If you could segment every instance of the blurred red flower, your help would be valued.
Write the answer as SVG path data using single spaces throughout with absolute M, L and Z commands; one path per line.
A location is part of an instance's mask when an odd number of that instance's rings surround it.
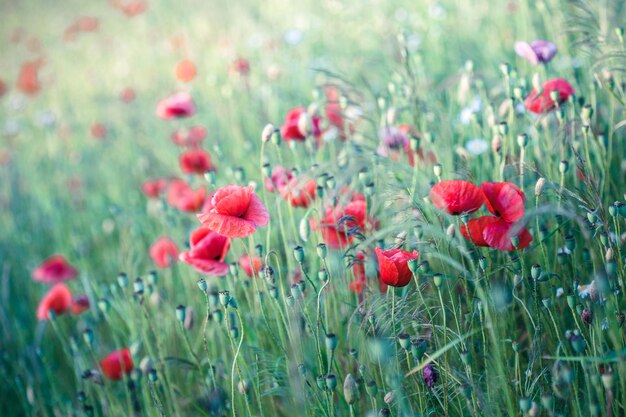
M 160 237 L 150 246 L 149 253 L 156 266 L 160 268 L 167 268 L 174 264 L 178 258 L 178 249 L 176 244 L 170 239 L 166 237 Z
M 182 59 L 176 66 L 175 71 L 175 75 L 177 79 L 183 82 L 189 82 L 193 80 L 196 76 L 197 72 L 195 64 L 191 60 L 187 59 Z
M 229 272 L 229 265 L 223 261 L 230 247 L 230 240 L 226 237 L 218 234 L 205 227 L 199 227 L 192 232 L 190 236 L 190 251 L 185 251 L 180 253 L 179 258 L 182 262 L 186 263 L 201 273 L 220 276 L 225 275 Z
M 178 209 L 184 212 L 188 212 L 197 213 L 204 205 L 206 197 L 206 188 L 202 186 L 195 190 L 193 190 L 184 180 L 176 179 L 171 181 L 167 189 L 167 196 L 166 198 L 169 205 Z
M 212 160 L 210 155 L 207 151 L 197 148 L 188 150 L 182 153 L 179 158 L 179 164 L 183 173 L 188 174 L 197 174 L 202 175 L 208 171 L 212 171 L 216 169 L 212 166 Z
M 315 199 L 317 185 L 315 180 L 311 179 L 303 183 L 297 178 L 292 178 L 289 182 L 278 189 L 279 194 L 294 207 L 302 207 L 306 208 Z
M 26 62 L 21 67 L 16 86 L 18 90 L 27 95 L 35 95 L 41 90 L 41 84 L 39 80 L 39 71 L 44 63 L 42 58 Z
M 551 94 L 554 90 L 558 93 L 557 102 L 561 103 L 568 100 L 570 96 L 574 94 L 574 89 L 565 79 L 557 78 L 545 82 L 542 86 L 542 91 L 538 92 L 534 89 L 531 90 L 529 95 L 525 100 L 525 105 L 526 109 L 533 113 L 538 114 L 548 112 L 556 107 L 555 101 L 551 98 Z
M 101 360 L 100 364 L 103 374 L 110 379 L 115 380 L 121 379 L 124 374 L 130 374 L 134 366 L 131 354 L 129 348 L 124 348 L 112 352 Z
M 339 249 L 351 243 L 356 233 L 364 233 L 368 225 L 375 228 L 376 220 L 367 217 L 367 205 L 365 201 L 361 200 L 349 201 L 344 207 L 328 207 L 319 225 L 311 218 L 311 225 L 314 230 L 320 229 L 324 241 L 331 249 Z
M 6 85 L 4 81 L 0 80 L 0 97 L 1 97 L 6 93 L 7 89 Z
M 172 95 L 162 100 L 157 104 L 156 113 L 159 118 L 167 120 L 172 119 L 189 117 L 195 114 L 196 108 L 193 100 L 190 94 L 186 92 L 181 92 Z
M 55 284 L 74 279 L 78 273 L 78 272 L 66 259 L 63 255 L 53 255 L 42 262 L 32 273 L 32 277 L 35 281 L 39 281 L 48 284 Z
M 399 249 L 385 250 L 377 247 L 376 250 L 379 266 L 381 279 L 385 284 L 396 287 L 403 287 L 409 284 L 412 278 L 412 274 L 407 264 L 409 260 L 418 258 L 418 252 L 416 251 L 410 252 Z
M 244 58 L 240 57 L 238 58 L 237 58 L 232 62 L 230 67 L 231 71 L 242 76 L 246 76 L 249 74 L 250 70 L 250 64 L 248 60 Z
M 212 193 L 203 208 L 202 213 L 198 214 L 199 220 L 207 227 L 224 236 L 232 238 L 245 237 L 250 235 L 255 232 L 257 227 L 265 226 L 269 221 L 269 214 L 266 208 L 255 193 L 252 186 L 245 187 L 236 185 L 227 185 Z
M 306 138 L 305 132 L 302 132 L 300 128 L 301 124 L 300 117 L 306 117 L 306 109 L 303 107 L 298 107 L 290 110 L 287 114 L 284 122 L 281 128 L 281 133 L 282 139 L 287 141 L 292 140 L 304 141 Z M 321 119 L 317 116 L 311 116 L 312 130 L 311 134 L 316 138 L 321 137 L 321 130 L 320 125 Z
M 130 87 L 125 87 L 120 93 L 119 97 L 121 101 L 125 103 L 129 103 L 135 100 L 136 96 L 136 93 L 134 89 Z
M 107 130 L 104 124 L 100 123 L 94 123 L 90 128 L 90 132 L 91 136 L 95 139 L 100 140 L 105 138 L 107 134 Z
M 193 126 L 186 129 L 180 129 L 172 133 L 171 137 L 171 141 L 176 145 L 182 147 L 194 147 L 199 146 L 202 142 L 207 136 L 207 129 L 202 126 Z
M 432 202 L 439 210 L 443 210 L 452 215 L 470 214 L 478 210 L 483 205 L 485 198 L 482 190 L 470 182 L 462 180 L 448 180 L 437 183 L 433 186 L 430 192 L 430 198 Z
M 64 283 L 60 283 L 53 286 L 40 301 L 37 310 L 37 320 L 49 320 L 49 311 L 54 311 L 55 314 L 59 315 L 68 311 L 72 306 L 72 294 L 68 287 Z
M 73 297 L 72 302 L 72 306 L 71 306 L 73 314 L 78 315 L 89 309 L 90 305 L 90 304 L 89 300 L 87 296 L 83 294 Z
M 164 178 L 152 180 L 145 181 L 142 185 L 142 192 L 149 198 L 157 198 L 165 191 L 168 186 L 168 180 Z
M 251 257 L 245 253 L 239 260 L 239 266 L 243 269 L 247 276 L 252 277 L 257 274 L 263 267 L 263 263 L 260 257 L 256 256 Z

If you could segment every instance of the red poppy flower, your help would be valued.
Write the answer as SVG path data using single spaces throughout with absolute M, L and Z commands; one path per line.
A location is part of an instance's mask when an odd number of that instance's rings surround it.
M 89 309 L 90 305 L 89 298 L 85 295 L 79 295 L 72 298 L 72 312 L 74 315 L 78 315 Z
M 299 123 L 301 115 L 306 112 L 306 109 L 302 107 L 298 107 L 290 110 L 287 114 L 284 122 L 281 128 L 281 138 L 287 141 L 292 140 L 304 141 L 306 138 L 305 134 L 300 130 Z M 311 117 L 312 125 L 312 135 L 317 138 L 321 137 L 321 130 L 320 125 L 321 119 L 316 116 Z
M 531 90 L 529 95 L 525 100 L 525 105 L 526 109 L 535 114 L 539 114 L 547 112 L 555 108 L 555 103 L 550 96 L 552 91 L 558 91 L 558 104 L 568 100 L 571 95 L 574 94 L 574 89 L 565 79 L 557 78 L 545 82 L 542 86 L 542 90 L 539 94 L 535 89 Z
M 192 116 L 196 110 L 193 100 L 190 94 L 186 92 L 181 92 L 172 95 L 160 101 L 156 108 L 156 113 L 159 118 L 166 120 L 178 118 L 183 118 Z
M 158 179 L 145 181 L 142 185 L 142 192 L 149 198 L 158 198 L 166 189 L 168 185 L 168 180 L 161 178 L 163 179 Z
M 324 241 L 331 249 L 339 249 L 346 246 L 353 241 L 353 235 L 355 231 L 364 232 L 368 224 L 375 228 L 375 220 L 367 218 L 367 205 L 365 201 L 360 200 L 356 200 L 350 202 L 343 207 L 331 207 L 327 209 L 324 217 L 319 225 L 311 218 L 311 225 L 314 230 L 320 229 Z
M 187 129 L 181 129 L 171 134 L 171 141 L 176 145 L 182 147 L 195 147 L 200 145 L 207 136 L 207 129 L 202 126 L 193 126 Z
M 90 132 L 91 136 L 95 139 L 100 140 L 105 138 L 107 134 L 107 130 L 103 123 L 94 123 L 90 128 Z
M 205 202 L 206 196 L 206 187 L 200 187 L 194 191 L 184 180 L 176 179 L 171 181 L 167 189 L 167 203 L 181 211 L 186 212 L 196 213 L 201 210 Z
M 255 193 L 252 186 L 245 187 L 236 185 L 228 185 L 214 192 L 207 201 L 202 213 L 198 214 L 199 220 L 210 229 L 224 236 L 232 238 L 245 237 L 250 235 L 255 232 L 256 228 L 264 226 L 269 222 L 269 214 L 266 208 Z
M 175 243 L 170 239 L 166 237 L 159 237 L 150 247 L 149 252 L 150 256 L 156 265 L 160 268 L 166 268 L 170 267 L 174 263 L 175 263 L 178 257 L 178 249 Z
M 237 58 L 232 62 L 230 67 L 231 71 L 242 76 L 246 76 L 249 74 L 250 70 L 250 64 L 248 60 L 244 58 L 238 57 L 240 58 Z
M 470 219 L 467 223 L 467 228 L 465 224 L 460 227 L 461 234 L 468 240 L 471 240 L 475 245 L 483 247 L 488 247 L 489 245 L 485 240 L 483 236 L 483 232 L 486 226 L 492 223 L 499 221 L 499 218 L 495 216 L 482 216 L 475 219 Z M 467 230 L 469 227 L 469 231 Z
M 79 18 L 74 22 L 68 26 L 64 32 L 64 40 L 74 40 L 79 32 L 94 32 L 98 30 L 99 26 L 99 19 L 95 17 L 85 16 Z
M 143 0 L 111 0 L 111 4 L 123 12 L 128 18 L 134 17 L 146 11 L 148 6 L 147 1 Z
M 0 82 L 0 97 L 1 97 L 6 93 L 7 89 L 6 85 L 1 79 Z
M 418 252 L 416 251 L 410 252 L 399 249 L 386 250 L 376 247 L 376 253 L 378 260 L 380 272 L 380 277 L 385 284 L 396 287 L 403 287 L 409 284 L 412 278 L 412 274 L 407 264 L 409 260 L 418 258 Z
M 121 379 L 124 374 L 130 374 L 134 366 L 130 350 L 128 348 L 124 348 L 112 352 L 101 360 L 100 364 L 103 374 L 110 379 L 115 380 Z
M 517 249 L 523 249 L 529 246 L 533 239 L 528 230 L 519 223 L 509 223 L 503 220 L 499 220 L 495 222 L 491 222 L 484 227 L 483 232 L 483 237 L 486 243 L 491 247 L 503 251 L 511 251 L 516 249 L 511 242 L 511 238 L 515 236 L 518 238 L 519 242 Z
M 53 286 L 40 301 L 37 311 L 37 320 L 49 320 L 49 311 L 53 311 L 58 315 L 65 313 L 72 307 L 72 294 L 68 287 L 65 284 L 61 283 Z
M 37 60 L 25 62 L 21 67 L 17 82 L 17 86 L 18 90 L 28 95 L 35 95 L 40 91 L 41 87 L 39 79 L 39 71 L 44 63 L 43 59 L 37 59 Z
M 296 178 L 292 178 L 287 184 L 280 188 L 278 190 L 282 197 L 294 207 L 302 207 L 306 208 L 315 199 L 317 186 L 316 182 L 313 178 L 303 183 Z
M 186 174 L 197 174 L 202 175 L 208 171 L 216 170 L 215 169 L 212 164 L 211 156 L 207 151 L 198 148 L 188 150 L 181 154 L 179 158 L 179 162 L 182 172 Z
M 32 277 L 34 280 L 49 284 L 55 284 L 74 279 L 79 272 L 67 261 L 63 255 L 53 255 L 42 262 L 32 273 Z
M 177 79 L 183 82 L 189 82 L 193 80 L 196 76 L 197 72 L 195 64 L 191 60 L 187 59 L 182 59 L 176 66 L 175 70 L 175 74 Z
M 262 261 L 260 257 L 256 256 L 249 257 L 249 255 L 245 254 L 239 259 L 239 265 L 245 272 L 247 276 L 252 277 L 258 274 L 261 269 L 262 269 L 263 265 Z
M 264 180 L 264 185 L 267 191 L 272 192 L 277 191 L 285 187 L 289 181 L 293 178 L 292 172 L 279 165 L 275 165 L 272 170 L 271 177 L 266 177 Z
M 224 260 L 230 246 L 230 240 L 226 237 L 218 234 L 205 227 L 200 227 L 191 233 L 190 238 L 190 250 L 181 252 L 179 256 L 180 260 L 188 264 L 201 273 L 212 275 L 221 276 L 226 275 L 229 271 L 229 266 Z
M 505 221 L 511 223 L 515 222 L 521 219 L 524 213 L 525 195 L 518 186 L 508 182 L 502 182 L 496 183 L 486 182 L 481 184 L 481 188 L 484 194 L 487 207 L 490 212 Z
M 121 101 L 125 103 L 129 103 L 135 100 L 136 96 L 135 90 L 134 89 L 130 87 L 125 87 L 120 93 L 119 97 Z
M 350 282 L 349 287 L 351 291 L 356 293 L 357 294 L 361 295 L 366 287 L 366 283 L 365 279 L 363 279 L 357 278 Z
M 443 210 L 452 215 L 468 214 L 477 211 L 482 205 L 485 199 L 483 193 L 480 188 L 467 181 L 461 180 L 448 180 L 435 184 L 430 191 L 430 198 L 433 203 L 438 209 Z

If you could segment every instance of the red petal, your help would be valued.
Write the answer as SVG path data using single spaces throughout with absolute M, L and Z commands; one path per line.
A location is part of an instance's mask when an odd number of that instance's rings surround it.
M 489 182 L 484 182 L 481 186 L 486 198 L 486 204 L 489 211 L 495 215 L 510 223 L 516 222 L 522 218 L 524 213 L 525 195 L 516 185 L 506 182 L 493 183 Z
M 511 242 L 511 238 L 516 235 L 519 239 L 519 244 L 518 249 L 527 248 L 533 239 L 529 232 L 520 224 L 513 224 L 500 220 L 486 226 L 483 231 L 483 238 L 489 245 L 491 247 L 504 251 L 516 250 Z
M 461 233 L 466 239 L 471 241 L 478 246 L 486 247 L 490 245 L 483 239 L 483 232 L 486 226 L 499 220 L 499 218 L 494 216 L 483 216 L 476 219 L 472 219 L 468 221 L 467 226 L 469 229 L 469 234 L 466 227 L 464 224 L 460 228 Z
M 484 195 L 480 188 L 467 181 L 461 180 L 447 180 L 434 185 L 430 192 L 430 197 L 432 202 L 438 209 L 443 210 L 452 215 L 459 215 L 464 213 L 468 214 L 476 211 L 481 207 L 484 202 Z

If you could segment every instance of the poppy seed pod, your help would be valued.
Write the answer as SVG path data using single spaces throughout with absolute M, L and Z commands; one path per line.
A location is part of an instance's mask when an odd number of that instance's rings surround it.
M 144 284 L 142 279 L 138 277 L 134 282 L 133 285 L 133 289 L 135 294 L 142 294 L 144 290 Z
M 234 326 L 232 326 L 229 330 L 232 338 L 234 339 L 238 339 L 239 335 L 239 332 L 238 327 Z
M 318 272 L 318 279 L 323 282 L 326 282 L 328 279 L 328 271 L 325 269 L 320 269 Z
M 367 394 L 371 397 L 376 397 L 376 396 L 378 392 L 378 388 L 376 382 L 373 380 L 366 384 L 366 390 Z
M 293 254 L 296 261 L 301 264 L 304 260 L 305 256 L 304 254 L 304 250 L 302 246 L 296 246 L 293 251 Z
M 94 339 L 95 339 L 93 331 L 90 329 L 88 328 L 84 330 L 83 335 L 83 339 L 88 346 L 93 346 Z
M 231 296 L 229 292 L 229 291 L 224 290 L 226 291 L 220 291 L 219 294 L 219 300 L 220 304 L 224 307 L 227 307 L 231 299 Z
M 158 282 L 158 275 L 156 271 L 153 270 L 149 272 L 146 278 L 146 281 L 151 285 L 156 285 Z
M 107 313 L 110 307 L 110 305 L 107 299 L 105 298 L 98 300 L 97 304 L 100 311 L 105 314 Z M 56 317 L 56 313 L 55 311 L 55 315 Z M 52 315 L 51 318 L 52 319 L 53 319 Z
M 325 381 L 327 389 L 331 391 L 335 389 L 337 385 L 337 380 L 335 375 L 334 374 L 330 374 L 325 377 Z
M 302 297 L 302 292 L 300 288 L 297 284 L 292 284 L 290 287 L 291 296 L 296 300 L 300 300 Z
M 197 282 L 198 287 L 202 292 L 206 294 L 208 289 L 208 287 L 207 283 L 205 279 L 199 279 Z
M 442 274 L 438 273 L 437 273 L 433 275 L 433 282 L 434 284 L 437 288 L 441 287 L 441 286 L 443 282 L 443 278 Z
M 120 274 L 119 272 L 117 279 L 118 285 L 122 288 L 128 287 L 127 286 L 129 282 L 127 274 L 123 272 L 121 272 Z
M 401 333 L 403 334 L 398 335 L 397 339 L 401 347 L 406 350 L 409 350 L 411 345 L 411 340 L 409 334 L 405 333 Z
M 344 397 L 347 403 L 350 405 L 354 404 L 358 398 L 358 387 L 354 378 L 349 372 L 344 380 L 343 389 Z
M 541 266 L 538 264 L 533 264 L 531 268 L 531 276 L 536 282 L 541 277 L 542 271 Z
M 178 305 L 175 310 L 176 317 L 177 319 L 181 324 L 184 323 L 186 315 L 186 307 L 182 305 Z
M 331 352 L 335 350 L 337 346 L 338 342 L 337 336 L 333 333 L 327 333 L 325 339 L 326 348 Z
M 317 387 L 321 390 L 326 390 L 326 386 L 325 377 L 322 375 L 320 375 L 316 377 L 316 383 Z
M 517 136 L 517 143 L 519 147 L 523 148 L 527 146 L 529 139 L 528 141 L 528 136 L 526 133 L 522 133 Z
M 519 401 L 519 406 L 521 411 L 525 414 L 529 411 L 532 405 L 532 401 L 530 398 L 526 397 L 522 397 Z
M 562 160 L 559 165 L 559 171 L 561 174 L 565 174 L 569 169 L 569 162 L 565 160 Z
M 327 254 L 327 246 L 323 243 L 319 243 L 321 244 L 318 244 L 316 249 L 317 251 L 318 257 L 323 260 L 326 258 Z
M 505 62 L 505 63 L 500 64 L 500 70 L 502 74 L 506 77 L 508 77 L 511 73 L 511 66 L 510 64 Z
M 156 370 L 154 369 L 150 369 L 148 373 L 148 378 L 150 382 L 154 383 L 158 381 L 158 374 Z
M 438 163 L 433 166 L 433 172 L 436 177 L 439 178 L 441 177 L 443 167 L 442 164 Z

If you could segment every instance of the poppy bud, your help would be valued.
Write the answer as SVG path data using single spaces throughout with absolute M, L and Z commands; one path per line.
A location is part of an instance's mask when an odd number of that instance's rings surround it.
M 207 283 L 205 279 L 201 279 L 197 281 L 198 288 L 204 293 L 206 294 L 208 289 L 208 287 Z
M 518 353 L 521 349 L 521 344 L 515 341 L 513 342 L 512 343 L 512 348 L 515 353 Z
M 486 271 L 486 270 L 488 266 L 488 261 L 486 257 L 482 256 L 478 259 L 479 267 L 482 269 L 480 270 Z
M 338 342 L 337 337 L 334 333 L 328 333 L 330 334 L 326 334 L 325 340 L 326 348 L 331 352 L 335 350 L 337 346 Z
M 558 103 L 560 99 L 560 92 L 557 90 L 551 90 L 549 95 L 551 100 L 555 103 Z
M 294 257 L 297 262 L 301 264 L 304 260 L 304 250 L 302 246 L 296 246 L 293 251 Z
M 222 310 L 214 310 L 211 314 L 211 316 L 212 320 L 219 324 L 220 323 L 222 323 L 224 316 Z
M 367 394 L 371 397 L 375 397 L 376 396 L 378 392 L 378 388 L 376 382 L 373 380 L 372 380 L 366 384 L 366 390 Z
M 326 385 L 325 378 L 323 375 L 319 375 L 316 379 L 316 384 L 320 390 L 324 390 L 326 389 Z
M 274 126 L 270 123 L 269 123 L 263 128 L 261 136 L 262 142 L 266 143 L 269 142 L 272 137 L 272 136 L 276 130 Z
M 410 144 L 410 148 L 413 152 L 417 152 L 420 148 L 420 138 L 418 137 L 412 136 L 409 143 Z
M 576 353 L 582 353 L 585 351 L 586 345 L 584 338 L 578 333 L 577 332 L 570 338 L 570 342 L 572 345 L 572 347 Z
M 419 265 L 417 259 L 413 258 L 412 258 L 407 261 L 407 265 L 412 274 L 416 274 L 419 268 Z
M 311 133 L 312 127 L 312 120 L 311 115 L 307 112 L 302 112 L 299 117 L 298 120 L 298 124 L 297 122 L 298 129 L 302 135 L 307 136 Z
M 538 264 L 533 264 L 531 268 L 531 275 L 533 279 L 537 281 L 540 277 L 542 273 L 542 270 L 540 265 Z
M 127 274 L 123 272 L 122 272 L 118 274 L 117 280 L 118 284 L 121 288 L 125 288 L 128 284 L 129 281 L 128 278 Z
M 502 74 L 506 77 L 508 77 L 509 76 L 511 72 L 511 68 L 510 64 L 505 62 L 505 63 L 500 64 L 500 70 Z
M 426 260 L 420 264 L 418 269 L 420 273 L 424 274 L 428 274 L 430 271 L 430 269 L 429 262 Z
M 185 306 L 181 305 L 178 305 L 176 308 L 176 317 L 177 319 L 181 324 L 184 323 L 186 316 L 186 310 Z
M 389 391 L 391 392 L 386 393 L 383 399 L 386 404 L 391 404 L 395 399 L 395 395 L 393 391 Z
M 565 174 L 568 170 L 569 169 L 569 165 L 568 161 L 564 160 L 562 160 L 559 165 L 559 171 L 561 174 Z
M 416 339 L 412 341 L 411 342 L 411 354 L 415 357 L 417 361 L 420 361 L 425 353 L 427 348 L 427 344 L 426 340 L 422 339 Z
M 602 374 L 601 378 L 603 387 L 608 390 L 612 389 L 614 385 L 614 378 L 613 373 L 614 372 L 610 371 Z
M 295 300 L 293 296 L 290 295 L 285 298 L 285 301 L 288 307 L 293 307 L 295 304 Z
M 302 297 L 302 293 L 299 286 L 296 284 L 292 284 L 290 287 L 291 296 L 296 300 L 300 300 Z
M 278 146 L 281 144 L 282 140 L 281 133 L 279 129 L 275 129 L 272 134 L 270 139 L 273 144 L 277 146 Z
M 326 188 L 327 188 L 331 190 L 335 188 L 336 186 L 336 179 L 333 177 L 335 176 L 328 176 L 328 177 L 325 184 Z
M 137 294 L 142 294 L 144 290 L 144 284 L 142 279 L 138 277 L 134 282 L 133 285 L 134 293 Z
M 354 404 L 358 398 L 358 387 L 354 378 L 349 372 L 344 381 L 343 387 L 343 391 L 346 402 L 350 405 Z
M 220 304 L 224 307 L 227 307 L 232 298 L 229 292 L 229 291 L 224 290 L 226 291 L 220 291 L 219 294 L 219 300 Z
M 349 351 L 349 353 L 352 358 L 352 359 L 357 360 L 358 358 L 358 350 L 351 348 Z
M 450 224 L 447 229 L 446 232 L 447 236 L 451 238 L 454 238 L 455 236 L 455 224 Z
M 500 134 L 501 135 L 505 136 L 507 135 L 509 130 L 507 122 L 500 122 L 498 125 L 498 131 Z
M 540 92 L 543 90 L 541 79 L 539 74 L 538 73 L 534 73 L 532 77 L 531 83 L 535 91 Z

